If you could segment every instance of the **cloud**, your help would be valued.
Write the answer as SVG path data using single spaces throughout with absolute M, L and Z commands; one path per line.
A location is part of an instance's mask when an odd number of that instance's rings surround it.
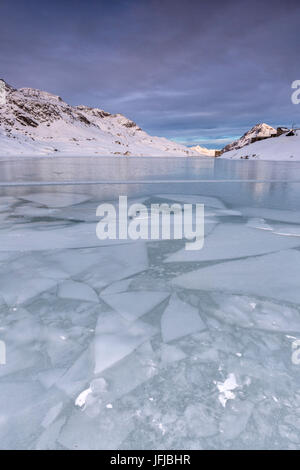
M 300 47 L 298 22 L 300 7 L 299 1 L 288 0 L 282 3 L 276 0 L 262 2 L 238 0 L 202 2 L 194 0 L 153 0 L 87 1 L 67 0 L 47 2 L 32 0 L 2 0 L 0 8 L 0 51 L 1 75 L 15 87 L 29 86 L 44 89 L 60 95 L 72 104 L 82 103 L 125 114 L 152 134 L 161 135 L 184 142 L 211 142 L 221 146 L 224 140 L 242 134 L 256 123 L 265 121 L 272 125 L 300 122 L 299 108 L 291 103 L 291 82 L 300 78 L 298 62 Z

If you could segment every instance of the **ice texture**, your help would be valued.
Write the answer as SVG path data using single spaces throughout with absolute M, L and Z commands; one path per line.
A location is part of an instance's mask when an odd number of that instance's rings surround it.
M 134 321 L 140 317 L 144 315 L 166 299 L 170 294 L 165 292 L 141 291 L 130 291 L 132 292 L 118 293 L 107 295 L 101 295 L 102 300 L 103 300 L 112 308 L 128 321 Z
M 271 232 L 255 230 L 251 227 L 240 224 L 221 224 L 215 228 L 213 232 L 206 238 L 203 249 L 196 251 L 189 251 L 182 249 L 178 252 L 171 255 L 167 258 L 165 262 L 188 262 L 218 260 L 258 255 L 295 247 L 300 245 L 300 240 L 276 236 Z
M 73 205 L 82 203 L 87 201 L 92 198 L 87 195 L 73 193 L 73 192 L 68 193 L 60 192 L 40 192 L 42 193 L 36 192 L 38 193 L 33 193 L 27 194 L 22 197 L 25 200 L 33 202 L 45 206 L 52 208 L 59 208 Z
M 300 449 L 300 381 L 298 360 L 300 347 L 300 245 L 298 211 L 253 207 L 248 209 L 213 196 L 233 191 L 233 185 L 220 185 L 206 195 L 162 194 L 142 197 L 139 201 L 205 203 L 205 244 L 203 250 L 189 254 L 180 240 L 132 241 L 101 242 L 95 237 L 97 196 L 98 188 L 75 192 L 76 197 L 62 196 L 65 191 L 55 190 L 10 189 L 0 200 L 0 340 L 6 347 L 6 364 L 0 363 L 0 447 L 4 449 L 98 449 L 124 450 L 147 449 Z M 269 206 L 279 205 L 277 191 Z M 88 200 L 77 198 L 82 191 Z M 27 199 L 26 191 L 37 200 Z M 266 204 L 263 197 L 255 203 Z
M 243 207 L 239 208 L 242 214 L 248 217 L 262 218 L 274 221 L 293 223 L 300 224 L 300 211 L 296 211 L 284 210 L 265 208 L 257 207 Z
M 208 196 L 202 195 L 194 195 L 172 194 L 160 194 L 156 196 L 161 199 L 167 199 L 168 201 L 172 201 L 179 202 L 183 204 L 203 204 L 208 207 L 220 209 L 227 209 L 223 202 L 219 199 L 215 197 Z
M 95 291 L 91 287 L 86 284 L 79 282 L 69 280 L 61 283 L 58 287 L 58 297 L 62 298 L 71 299 L 82 300 L 90 302 L 94 302 L 98 303 L 99 301 L 98 297 Z
M 205 329 L 205 325 L 201 319 L 198 310 L 182 301 L 175 295 L 171 297 L 171 298 L 162 316 L 161 321 L 162 337 L 165 342 L 169 342 L 192 333 Z
M 123 319 L 121 315 L 113 312 L 109 312 L 99 317 L 95 334 L 95 374 L 98 374 L 106 369 L 132 352 L 155 333 L 155 329 L 149 325 L 140 321 L 131 323 Z
M 208 267 L 187 273 L 178 277 L 173 281 L 175 285 L 190 289 L 213 290 L 225 291 L 235 293 L 242 293 L 291 302 L 300 303 L 300 292 L 299 288 L 300 270 L 300 252 L 296 250 L 287 250 L 263 256 L 227 262 Z

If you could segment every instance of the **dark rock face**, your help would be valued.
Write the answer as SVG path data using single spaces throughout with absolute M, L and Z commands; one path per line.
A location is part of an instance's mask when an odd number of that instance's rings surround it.
M 258 124 L 251 129 L 247 132 L 239 139 L 227 145 L 222 149 L 222 153 L 241 148 L 254 142 L 268 138 L 277 136 L 277 131 L 273 128 L 264 123 L 262 124 Z
M 88 126 L 97 126 L 93 122 L 88 119 L 85 114 L 89 114 L 97 118 L 104 118 L 112 115 L 104 111 L 83 106 L 74 107 L 70 106 L 63 101 L 61 97 L 53 95 L 49 93 L 37 90 L 26 88 L 18 90 L 8 85 L 3 81 L 6 93 L 6 99 L 5 106 L 0 107 L 0 126 L 4 124 L 6 132 L 10 128 L 18 129 L 18 124 L 31 127 L 37 127 L 41 124 L 45 124 L 48 126 L 58 120 L 71 121 L 77 121 Z
M 30 117 L 22 115 L 23 114 L 17 114 L 17 121 L 19 122 L 24 126 L 38 127 L 38 123 L 31 119 Z
M 136 123 L 132 121 L 129 121 L 125 123 L 124 122 L 123 126 L 128 128 L 132 128 L 137 127 L 137 124 Z

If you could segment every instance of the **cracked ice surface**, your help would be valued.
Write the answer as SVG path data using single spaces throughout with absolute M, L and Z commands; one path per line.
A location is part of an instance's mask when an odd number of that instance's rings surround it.
M 4 449 L 242 449 L 254 448 L 300 449 L 300 366 L 292 362 L 296 342 L 300 337 L 300 250 L 298 212 L 264 208 L 229 207 L 224 200 L 211 196 L 165 194 L 155 195 L 153 201 L 205 203 L 207 222 L 204 249 L 198 252 L 185 252 L 183 241 L 174 241 L 98 243 L 95 239 L 95 211 L 99 202 L 86 194 L 30 193 L 21 197 L 1 196 L 0 246 L 0 340 L 6 343 L 7 363 L 0 366 L 0 447 Z M 141 200 L 148 205 L 153 199 L 145 197 Z

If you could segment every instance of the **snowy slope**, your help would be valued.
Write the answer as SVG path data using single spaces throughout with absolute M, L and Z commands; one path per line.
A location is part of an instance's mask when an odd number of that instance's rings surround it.
M 190 149 L 195 151 L 199 153 L 199 154 L 203 156 L 207 156 L 214 157 L 215 155 L 215 150 L 213 149 L 208 149 L 205 147 L 199 146 L 201 145 L 197 145 L 190 148 Z
M 196 152 L 186 147 L 163 138 L 151 137 L 133 122 L 120 114 L 113 115 L 97 108 L 92 108 L 85 106 L 70 106 L 57 96 L 46 92 L 29 88 L 15 89 L 4 82 L 0 81 L 5 89 L 5 99 L 0 99 L 0 155 L 104 155 L 167 156 L 177 156 L 200 155 Z
M 253 143 L 242 148 L 232 150 L 223 154 L 220 158 L 233 159 L 241 159 L 243 158 L 261 160 L 275 160 L 300 161 L 300 131 L 296 131 L 296 136 L 289 136 L 283 135 L 279 137 L 271 138 Z
M 253 138 L 258 138 L 269 137 L 273 134 L 276 134 L 277 130 L 272 127 L 264 123 L 260 123 L 260 124 L 255 125 L 252 129 L 247 132 L 239 139 L 231 143 L 224 147 L 223 151 L 225 152 L 241 148 L 251 143 Z

